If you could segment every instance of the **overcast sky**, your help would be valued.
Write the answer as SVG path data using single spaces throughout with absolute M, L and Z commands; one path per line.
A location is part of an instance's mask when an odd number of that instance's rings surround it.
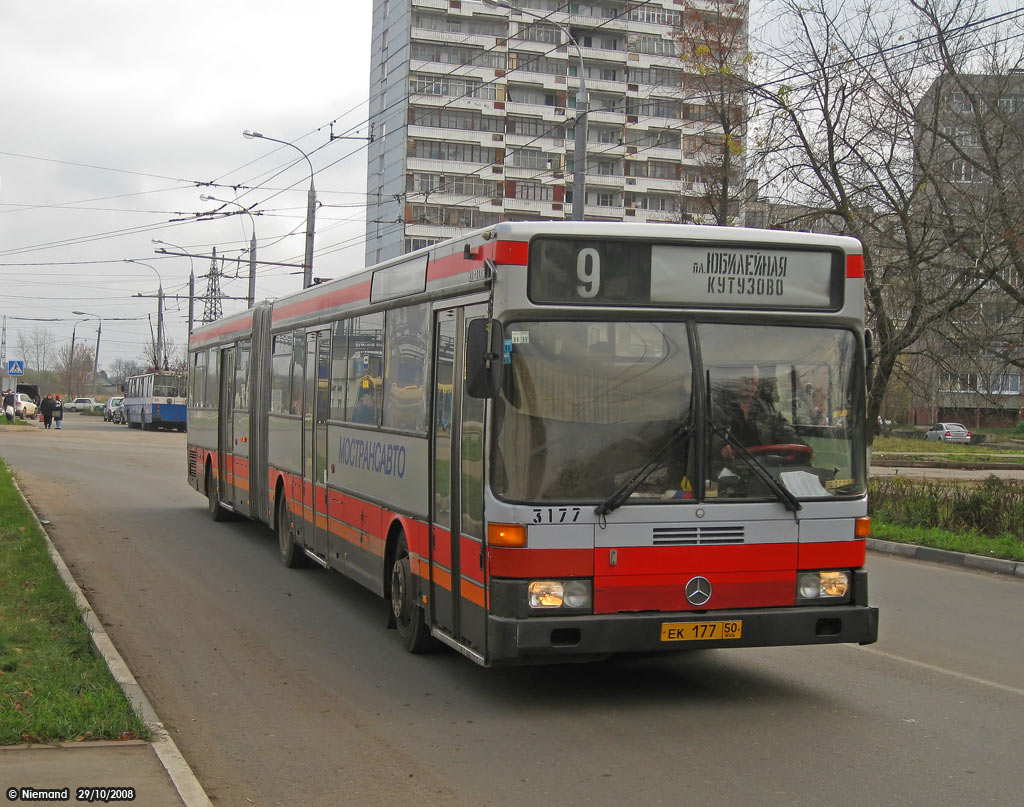
M 214 245 L 236 258 L 248 244 L 252 228 L 248 215 L 195 222 L 195 214 L 221 206 L 198 198 L 204 193 L 259 209 L 255 222 L 260 260 L 302 264 L 309 167 L 296 149 L 240 136 L 245 128 L 297 144 L 311 156 L 319 202 L 313 275 L 334 278 L 362 268 L 365 188 L 365 142 L 329 139 L 331 121 L 337 134 L 366 131 L 371 0 L 173 0 L 1 0 L 0 9 L 0 314 L 7 316 L 7 359 L 19 359 L 18 335 L 40 327 L 50 330 L 58 346 L 69 343 L 76 320 L 78 338 L 95 345 L 96 319 L 73 315 L 76 309 L 103 317 L 99 366 L 140 356 L 156 322 L 156 299 L 133 296 L 156 293 L 161 276 L 166 295 L 186 295 L 190 268 L 197 274 L 197 294 L 203 294 L 210 261 L 157 256 L 152 239 L 163 240 L 206 255 Z M 257 274 L 257 298 L 275 297 L 301 288 L 301 269 L 263 267 Z M 187 301 L 166 301 L 166 334 L 181 349 L 186 343 Z M 248 283 L 246 263 L 240 279 L 223 281 L 224 294 L 245 297 Z M 224 301 L 224 314 L 246 306 L 243 301 Z

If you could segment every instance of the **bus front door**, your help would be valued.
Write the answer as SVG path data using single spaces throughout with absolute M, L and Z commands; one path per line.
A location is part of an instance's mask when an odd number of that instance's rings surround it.
M 432 460 L 431 484 L 430 595 L 432 623 L 481 654 L 485 654 L 486 620 L 483 531 L 483 444 L 484 402 L 466 397 L 463 384 L 466 329 L 470 320 L 487 315 L 483 305 L 438 311 L 436 320 L 433 423 L 431 444 Z
M 220 350 L 220 393 L 218 409 L 218 484 L 220 501 L 231 504 L 235 501 L 233 486 L 234 473 L 233 462 L 233 443 L 234 433 L 233 422 L 235 346 Z
M 304 530 L 304 544 L 326 563 L 328 555 L 329 535 L 327 480 L 327 421 L 329 412 L 331 333 L 329 329 L 307 332 L 305 378 L 305 387 L 303 399 L 303 450 L 304 454 L 303 477 L 303 511 L 309 515 Z

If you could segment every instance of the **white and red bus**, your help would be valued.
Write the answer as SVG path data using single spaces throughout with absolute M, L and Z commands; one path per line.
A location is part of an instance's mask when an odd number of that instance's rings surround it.
M 862 251 L 857 240 L 835 236 L 685 225 L 505 222 L 239 313 L 195 330 L 189 343 L 188 476 L 218 521 L 230 512 L 267 523 L 276 533 L 284 565 L 314 562 L 352 577 L 390 602 L 390 622 L 413 653 L 443 642 L 483 665 L 598 658 L 615 652 L 876 641 L 878 609 L 868 606 L 865 539 L 868 534 Z

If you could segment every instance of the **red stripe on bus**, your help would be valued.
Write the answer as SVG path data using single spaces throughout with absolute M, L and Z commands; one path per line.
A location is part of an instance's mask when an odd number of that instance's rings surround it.
M 480 585 L 484 583 L 484 573 L 483 548 L 480 542 L 460 535 L 460 570 L 462 575 L 470 578 Z
M 847 278 L 864 278 L 864 260 L 863 255 L 847 255 L 846 270 L 846 274 Z
M 470 272 L 483 266 L 486 259 L 490 259 L 499 265 L 527 266 L 529 243 L 513 241 L 497 241 L 485 244 L 470 252 L 468 257 L 462 252 L 455 253 L 430 261 L 427 271 L 427 282 L 435 281 Z
M 594 574 L 594 550 L 589 548 L 585 549 L 534 549 L 487 547 L 488 567 L 488 578 L 493 577 L 585 577 Z
M 754 544 L 730 546 L 686 547 L 630 547 L 616 548 L 616 565 L 610 565 L 610 550 L 596 549 L 595 576 L 612 576 L 675 574 L 704 575 L 714 572 L 743 572 L 767 569 L 793 571 L 797 568 L 798 546 L 795 542 L 779 544 Z
M 212 325 L 192 334 L 189 339 L 189 346 L 202 344 L 216 338 L 232 334 L 240 334 L 251 332 L 253 318 L 251 312 L 239 321 L 226 322 L 219 325 Z
M 686 600 L 685 585 L 698 571 L 694 570 L 683 574 L 647 574 L 595 577 L 594 613 L 614 613 L 626 611 L 676 611 L 783 606 L 792 606 L 795 602 L 796 575 L 794 570 L 749 571 L 739 572 L 698 572 L 710 582 L 712 590 L 711 598 L 705 605 L 693 606 Z
M 855 568 L 863 566 L 866 560 L 866 541 L 862 539 L 857 540 L 800 544 L 798 569 L 822 569 Z
M 434 534 L 433 549 L 431 557 L 432 561 L 446 567 L 451 568 L 452 564 L 451 543 L 451 533 L 447 529 L 434 525 L 433 530 Z
M 472 271 L 483 266 L 484 260 L 484 249 L 478 249 L 468 258 L 461 252 L 438 258 L 429 262 L 426 276 L 427 282 L 437 281 Z
M 495 249 L 494 260 L 496 264 L 503 265 L 528 266 L 528 261 L 529 246 L 528 242 L 511 241 L 500 240 L 495 243 Z
M 272 322 L 276 323 L 291 318 L 337 307 L 346 304 L 356 302 L 368 302 L 370 293 L 370 280 L 335 290 L 329 289 L 315 296 L 288 304 L 275 305 L 272 315 Z

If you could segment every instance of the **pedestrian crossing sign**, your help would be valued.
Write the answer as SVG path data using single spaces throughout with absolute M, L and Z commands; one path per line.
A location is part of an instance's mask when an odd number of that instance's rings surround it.
M 24 375 L 24 365 L 23 361 L 11 360 L 8 363 L 8 369 L 7 374 L 10 376 L 19 376 Z

